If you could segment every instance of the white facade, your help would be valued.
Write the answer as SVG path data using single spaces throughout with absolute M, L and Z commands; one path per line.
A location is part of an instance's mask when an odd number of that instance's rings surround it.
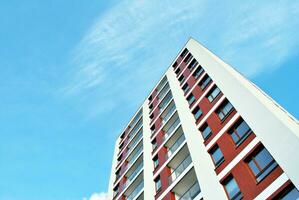
M 191 156 L 192 161 L 176 179 L 165 189 L 161 193 L 156 199 L 164 199 L 169 192 L 174 192 L 176 198 L 182 196 L 182 191 L 186 191 L 189 188 L 184 188 L 179 185 L 183 182 L 187 182 L 192 179 L 187 177 L 195 173 L 196 179 L 200 186 L 200 193 L 196 195 L 196 199 L 227 199 L 226 193 L 221 182 L 233 168 L 247 156 L 260 141 L 267 150 L 268 150 L 281 168 L 283 172 L 274 182 L 262 190 L 259 195 L 255 195 L 255 199 L 265 199 L 269 197 L 288 181 L 292 182 L 295 187 L 299 188 L 299 159 L 295 158 L 299 150 L 299 125 L 297 120 L 283 109 L 256 86 L 231 67 L 193 39 L 190 39 L 183 49 L 187 48 L 192 55 L 200 64 L 206 73 L 214 82 L 207 88 L 206 94 L 215 83 L 224 95 L 218 101 L 197 125 L 194 117 L 190 110 L 186 98 L 171 64 L 165 75 L 166 75 L 173 100 L 168 101 L 169 104 L 175 103 L 176 110 L 173 115 L 167 120 L 171 121 L 176 114 L 179 118 L 180 124 L 185 140 L 171 156 L 173 157 L 163 164 L 166 165 L 178 165 L 175 161 L 174 157 L 185 152 Z M 148 200 L 155 199 L 156 192 L 154 179 L 163 171 L 162 167 L 153 173 L 154 169 L 152 151 L 151 126 L 149 100 L 147 99 L 139 110 L 142 110 L 142 128 L 143 136 L 141 140 L 143 152 L 141 155 L 143 162 L 143 167 L 133 181 L 125 189 L 115 196 L 115 199 L 121 199 L 122 194 L 126 194 L 126 190 L 134 191 L 134 181 L 143 179 L 143 187 L 138 192 L 133 199 L 144 199 Z M 209 150 L 234 122 L 240 115 L 257 136 L 222 169 L 220 173 L 216 174 L 214 164 L 208 152 Z M 206 146 L 205 142 L 198 129 L 205 121 L 226 98 L 233 105 L 237 112 Z M 119 148 L 120 138 L 116 142 L 115 151 L 112 166 L 109 188 L 109 199 L 113 199 L 113 190 L 120 181 L 118 180 L 115 185 L 117 162 L 117 158 L 120 152 Z M 172 139 L 177 132 L 174 131 L 163 143 L 164 145 Z M 132 145 L 132 154 L 136 151 Z M 197 102 L 205 97 L 205 93 Z M 160 85 L 161 80 L 155 87 Z M 187 143 L 187 148 L 183 143 Z M 159 135 L 158 131 L 154 134 Z M 136 147 L 141 144 L 137 143 Z M 127 192 L 127 196 L 131 192 Z

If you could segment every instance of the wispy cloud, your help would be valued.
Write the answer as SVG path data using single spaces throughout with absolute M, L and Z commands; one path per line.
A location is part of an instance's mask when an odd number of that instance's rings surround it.
M 150 1 L 140 0 L 125 0 L 116 5 L 99 18 L 86 34 L 73 53 L 73 62 L 74 67 L 69 84 L 63 89 L 64 93 L 70 96 L 80 96 L 85 104 L 89 104 L 88 109 L 90 116 L 95 116 L 117 110 L 120 114 L 125 109 L 136 108 L 137 104 L 142 101 L 146 94 L 158 79 L 182 46 L 191 35 L 211 49 L 246 75 L 253 76 L 266 70 L 272 70 L 276 68 L 298 49 L 299 39 L 296 35 L 299 24 L 298 9 L 298 1 L 264 1 L 236 2 L 229 4 L 225 2 L 200 0 L 188 1 L 166 1 L 154 0 Z
M 88 198 L 87 199 L 86 197 L 82 199 L 85 200 L 108 200 L 108 198 L 107 193 L 101 192 L 103 193 L 94 193 Z

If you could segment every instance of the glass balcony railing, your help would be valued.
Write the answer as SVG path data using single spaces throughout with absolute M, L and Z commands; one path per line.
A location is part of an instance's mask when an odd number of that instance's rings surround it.
M 128 186 L 136 176 L 141 170 L 143 166 L 143 162 L 141 162 L 136 168 L 132 174 L 128 177 L 126 183 L 125 183 L 123 188 L 126 189 Z
M 132 140 L 134 139 L 134 141 L 128 145 L 129 151 L 135 148 L 132 147 L 135 147 L 136 143 L 142 138 L 142 135 L 143 137 L 142 130 L 138 136 L 136 136 L 135 140 L 133 137 Z
M 184 171 L 191 163 L 192 161 L 190 155 L 188 155 L 174 170 L 168 178 L 168 184 L 171 185 Z
M 195 199 L 196 196 L 201 192 L 200 187 L 198 183 L 199 182 L 195 182 L 183 195 L 178 199 L 180 200 L 184 200 Z
M 143 124 L 142 123 L 142 119 L 140 119 L 140 121 L 139 121 L 137 125 L 136 123 L 136 125 L 131 131 L 129 134 L 129 138 L 132 138 L 137 132 Z
M 133 156 L 132 157 L 128 163 L 126 170 L 127 169 L 130 167 L 131 167 L 131 166 L 135 161 L 136 159 L 142 151 L 143 150 L 143 146 L 140 146 Z
M 168 83 L 163 86 L 163 87 L 158 93 L 157 97 L 160 99 L 162 99 L 165 95 L 166 93 L 169 89 L 170 88 Z
M 166 161 L 170 156 L 171 158 L 171 156 L 179 147 L 185 140 L 185 138 L 184 134 L 182 134 L 168 150 L 168 151 L 165 156 L 166 157 Z
M 171 110 L 168 110 L 167 114 L 163 117 L 161 126 L 163 126 L 169 119 L 172 115 L 176 109 L 176 106 L 174 105 L 169 109 Z
M 166 97 L 163 99 L 159 105 L 160 110 L 164 110 L 164 109 L 168 103 L 172 100 L 172 95 L 170 91 L 169 93 L 167 93 Z
M 143 188 L 144 183 L 143 180 L 138 184 L 138 185 L 126 198 L 126 200 L 133 200 L 137 195 Z
M 169 126 L 167 130 L 165 130 L 164 138 L 165 137 L 166 137 L 172 133 L 180 123 L 180 120 L 178 116 L 177 119 L 170 125 L 172 126 Z

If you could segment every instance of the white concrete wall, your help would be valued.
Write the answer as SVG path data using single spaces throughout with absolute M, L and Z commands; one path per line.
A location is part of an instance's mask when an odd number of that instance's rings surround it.
M 187 143 L 194 166 L 195 172 L 201 189 L 202 195 L 205 199 L 210 200 L 221 199 L 225 199 L 226 195 L 224 190 L 218 179 L 214 170 L 214 164 L 206 150 L 206 148 L 203 143 L 203 139 L 196 126 L 195 120 L 192 113 L 190 112 L 189 105 L 184 96 L 183 92 L 180 88 L 180 86 L 176 76 L 172 68 L 167 71 L 167 75 L 169 82 L 170 88 L 171 88 L 179 117 L 181 121 L 182 127 Z
M 109 183 L 108 190 L 108 199 L 111 200 L 113 199 L 113 184 L 115 180 L 116 176 L 115 174 L 115 170 L 117 163 L 117 155 L 119 150 L 118 146 L 120 141 L 120 137 L 118 137 L 115 143 L 114 152 L 114 156 L 113 156 L 111 172 Z
M 143 108 L 144 113 L 143 120 L 143 131 L 144 151 L 143 155 L 144 163 L 144 199 L 149 200 L 154 200 L 155 192 L 155 185 L 153 179 L 153 174 L 154 168 L 153 163 L 151 157 L 152 147 L 150 138 L 151 136 L 150 123 L 149 112 L 148 101 L 145 101 Z
M 235 70 L 193 39 L 191 39 L 187 44 L 187 48 L 191 51 L 194 56 L 217 85 L 256 134 L 258 139 L 262 142 L 282 168 L 287 175 L 295 185 L 299 189 L 299 160 L 297 155 L 299 151 L 299 130 L 298 121 L 292 116 L 284 110 L 276 103 L 259 89 Z

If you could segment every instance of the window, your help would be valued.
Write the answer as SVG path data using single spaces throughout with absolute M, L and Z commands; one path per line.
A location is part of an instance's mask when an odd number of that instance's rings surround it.
M 194 58 L 190 64 L 189 63 L 188 68 L 191 72 L 193 70 L 198 63 L 196 59 Z
M 200 118 L 202 116 L 202 112 L 199 106 L 196 106 L 196 107 L 192 112 L 196 120 Z
M 229 130 L 229 134 L 230 134 L 233 140 L 237 145 L 243 142 L 247 137 L 248 136 L 252 133 L 252 131 L 245 121 L 243 119 L 239 119 L 234 126 Z
M 220 90 L 216 85 L 215 87 L 213 87 L 211 91 L 209 93 L 207 97 L 210 102 L 213 102 L 215 98 L 219 95 L 221 91 Z
M 258 182 L 259 182 L 263 179 L 277 166 L 278 166 L 276 162 L 270 154 L 264 147 L 260 147 L 259 150 L 249 157 L 248 156 L 247 161 L 248 165 L 255 176 L 257 181 Z
M 174 72 L 178 75 L 180 72 L 180 68 L 177 68 L 178 69 Z
M 243 196 L 240 190 L 238 185 L 235 180 L 231 175 L 229 178 L 225 180 L 223 184 L 227 193 L 228 196 L 230 200 L 238 200 L 242 199 Z
M 185 48 L 181 54 L 180 53 L 180 57 L 184 57 L 188 52 L 188 49 Z
M 153 159 L 154 165 L 155 170 L 159 164 L 158 156 L 155 156 Z
M 155 125 L 154 125 L 149 129 L 151 129 L 151 133 L 154 134 L 155 132 Z
M 155 138 L 152 142 L 152 147 L 154 151 L 157 147 L 157 142 Z
M 218 145 L 217 145 L 215 146 L 214 146 L 210 152 L 211 155 L 213 159 L 215 166 L 218 167 L 224 160 L 223 154 L 222 153 Z
M 217 110 L 217 112 L 216 110 L 217 114 L 221 121 L 223 121 L 229 114 L 232 110 L 233 108 L 232 104 L 226 100 Z
M 190 90 L 189 85 L 187 83 L 185 84 L 184 85 L 182 88 L 185 94 Z
M 152 109 L 153 108 L 153 104 L 154 103 L 150 104 L 149 109 Z
M 154 118 L 154 114 L 153 112 L 150 116 L 150 119 L 153 119 Z
M 156 192 L 159 192 L 161 188 L 162 184 L 161 186 L 161 180 L 159 175 L 155 180 Z
M 203 72 L 204 71 L 202 67 L 201 66 L 197 68 L 193 74 L 194 78 L 197 79 Z
M 185 58 L 184 61 L 187 65 L 188 64 L 190 60 L 191 60 L 193 56 L 192 56 L 190 52 Z
M 297 188 L 292 184 L 286 188 L 276 196 L 273 200 L 298 200 L 299 198 L 299 192 Z
M 147 99 L 150 101 L 152 100 L 152 95 Z
M 180 80 L 178 81 L 182 84 L 183 83 L 185 79 L 184 75 L 181 75 L 178 80 Z
M 211 81 L 211 78 L 207 75 L 202 79 L 204 80 L 201 80 L 201 82 L 199 84 L 200 87 L 203 91 Z
M 202 133 L 204 140 L 207 140 L 208 138 L 212 133 L 211 129 L 210 128 L 206 122 L 200 129 L 200 130 Z
M 187 98 L 187 100 L 189 104 L 190 105 L 191 105 L 195 102 L 195 98 L 193 94 L 191 93 Z
M 125 134 L 125 132 L 123 132 L 120 137 L 122 140 L 124 138 Z
M 119 147 L 119 149 L 122 149 L 124 145 L 124 142 L 122 142 Z
M 176 68 L 178 65 L 178 63 L 176 62 L 171 66 L 174 68 Z
M 120 161 L 121 161 L 121 160 L 123 156 L 123 154 L 121 154 L 118 158 L 117 160 Z

